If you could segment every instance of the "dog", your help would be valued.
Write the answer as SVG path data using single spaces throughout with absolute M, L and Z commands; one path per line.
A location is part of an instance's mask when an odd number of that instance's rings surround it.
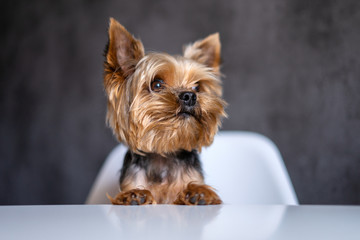
M 107 97 L 107 121 L 117 139 L 128 147 L 120 174 L 120 191 L 114 198 L 107 195 L 112 204 L 123 205 L 168 204 L 195 205 L 205 205 L 222 204 L 221 200 L 213 188 L 205 184 L 203 172 L 198 154 L 202 148 L 212 144 L 214 136 L 221 125 L 221 121 L 226 115 L 225 111 L 226 103 L 222 98 L 222 90 L 220 76 L 220 58 L 221 46 L 218 32 L 184 47 L 183 56 L 174 56 L 164 53 L 151 52 L 145 53 L 142 42 L 134 37 L 116 19 L 110 18 L 108 43 L 105 49 L 104 78 L 104 86 Z

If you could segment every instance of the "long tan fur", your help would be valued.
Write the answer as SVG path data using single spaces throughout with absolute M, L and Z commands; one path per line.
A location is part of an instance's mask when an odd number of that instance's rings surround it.
M 201 151 L 201 148 L 210 145 L 221 124 L 221 119 L 226 116 L 224 109 L 226 103 L 222 98 L 222 92 L 220 76 L 220 53 L 221 49 L 219 34 L 214 34 L 185 47 L 183 56 L 173 56 L 163 53 L 151 53 L 145 54 L 144 48 L 140 40 L 135 38 L 119 23 L 115 19 L 110 19 L 109 34 L 109 41 L 106 56 L 104 76 L 104 85 L 108 100 L 107 121 L 117 139 L 129 147 L 132 152 L 141 155 L 148 153 L 161 155 L 165 157 L 181 150 L 190 151 L 194 150 Z M 144 196 L 149 194 L 146 189 L 151 190 L 153 202 L 164 203 L 173 203 L 180 193 L 183 199 L 179 203 L 185 201 L 181 194 L 190 183 L 204 184 L 202 175 L 195 171 L 185 172 L 181 169 L 171 172 L 173 176 L 160 184 L 149 184 L 143 172 L 132 169 L 133 175 L 125 179 L 121 185 L 122 194 L 111 201 L 116 204 L 121 204 L 131 196 Z M 179 94 L 183 92 L 196 92 L 197 97 L 196 104 L 193 109 L 193 116 L 187 118 L 178 116 L 183 107 L 179 102 Z M 151 85 L 154 79 L 162 79 L 164 87 L 162 91 L 156 92 L 151 90 Z M 133 191 L 141 188 L 145 189 Z

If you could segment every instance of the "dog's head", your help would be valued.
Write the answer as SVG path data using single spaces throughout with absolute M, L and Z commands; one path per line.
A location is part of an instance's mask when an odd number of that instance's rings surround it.
M 109 34 L 109 42 L 106 49 L 104 84 L 108 99 L 108 105 L 107 120 L 118 140 L 124 143 L 133 151 L 140 154 L 147 152 L 162 154 L 172 153 L 182 149 L 189 151 L 194 149 L 201 150 L 201 147 L 210 145 L 221 123 L 221 118 L 226 116 L 224 109 L 226 102 L 221 98 L 222 92 L 219 69 L 220 59 L 220 43 L 218 34 L 214 34 L 185 47 L 183 56 L 173 56 L 163 53 L 153 53 L 145 54 L 141 41 L 135 38 L 119 23 L 115 19 L 110 19 Z

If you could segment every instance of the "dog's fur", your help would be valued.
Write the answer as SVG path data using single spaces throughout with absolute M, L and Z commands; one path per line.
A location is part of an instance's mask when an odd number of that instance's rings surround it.
M 113 204 L 132 205 L 157 203 L 198 205 L 203 204 L 220 204 L 221 200 L 211 187 L 205 185 L 201 166 L 197 153 L 202 147 L 210 145 L 221 123 L 221 119 L 226 116 L 224 109 L 226 102 L 221 98 L 222 92 L 219 68 L 221 47 L 218 33 L 214 34 L 185 47 L 183 56 L 172 56 L 165 53 L 145 53 L 142 42 L 133 37 L 121 24 L 111 18 L 109 29 L 109 41 L 105 51 L 105 65 L 104 84 L 108 100 L 107 121 L 119 141 L 127 145 L 129 150 L 125 157 L 123 166 L 121 170 L 120 185 L 121 191 L 115 198 L 108 197 Z

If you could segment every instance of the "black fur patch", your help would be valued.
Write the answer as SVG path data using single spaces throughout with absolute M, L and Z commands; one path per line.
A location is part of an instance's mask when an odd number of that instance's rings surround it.
M 184 150 L 180 151 L 175 154 L 168 155 L 166 158 L 158 154 L 150 153 L 144 156 L 133 153 L 129 150 L 126 154 L 124 160 L 123 166 L 121 170 L 120 181 L 120 185 L 124 180 L 125 178 L 132 174 L 134 174 L 133 169 L 144 170 L 146 174 L 147 180 L 152 183 L 160 183 L 167 179 L 171 183 L 175 175 L 176 171 L 183 170 L 188 173 L 190 170 L 194 170 L 198 172 L 203 176 L 202 167 L 197 152 L 194 150 L 190 152 Z

